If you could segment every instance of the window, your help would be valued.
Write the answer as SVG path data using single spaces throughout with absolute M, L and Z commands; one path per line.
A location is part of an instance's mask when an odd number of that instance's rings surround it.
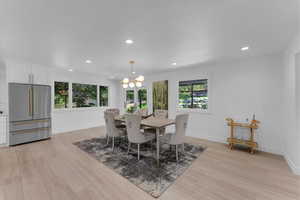
M 55 94 L 54 104 L 54 108 L 59 109 L 64 108 L 68 108 L 69 94 L 69 83 L 67 82 L 54 82 Z
M 126 108 L 127 109 L 134 106 L 134 90 L 127 90 L 126 93 L 126 106 L 125 104 Z
M 208 79 L 201 79 L 201 80 L 181 81 L 179 83 L 179 108 L 196 108 L 204 110 L 208 110 Z
M 72 96 L 73 108 L 84 107 L 96 107 L 97 105 L 97 85 L 81 84 L 73 83 L 72 86 L 72 90 L 73 94 Z
M 142 109 L 147 108 L 147 89 L 139 89 L 138 92 L 138 98 L 139 108 Z
M 99 89 L 99 102 L 100 100 L 99 104 L 101 107 L 108 106 L 108 87 L 106 86 L 100 86 Z

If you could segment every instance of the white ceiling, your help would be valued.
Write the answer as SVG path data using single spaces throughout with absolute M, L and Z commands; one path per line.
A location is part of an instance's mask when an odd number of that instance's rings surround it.
M 2 56 L 25 59 L 35 63 L 89 72 L 110 74 L 116 77 L 128 73 L 129 69 L 128 61 L 132 59 L 136 61 L 135 69 L 140 73 L 149 73 L 168 70 L 172 67 L 171 63 L 176 62 L 178 67 L 183 67 L 199 63 L 203 63 L 256 55 L 269 54 L 283 50 L 296 31 L 297 9 L 297 0 L 0 0 L 0 52 Z M 129 38 L 134 40 L 134 44 L 129 46 L 123 42 Z M 241 52 L 240 47 L 250 45 L 250 51 Z M 86 59 L 93 60 L 92 64 L 85 64 Z

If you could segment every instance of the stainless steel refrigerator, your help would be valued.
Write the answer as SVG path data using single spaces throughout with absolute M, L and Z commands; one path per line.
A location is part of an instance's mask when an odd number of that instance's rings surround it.
M 45 139 L 51 137 L 51 87 L 47 85 L 24 84 L 16 83 L 9 83 L 9 144 L 13 145 L 35 141 Z

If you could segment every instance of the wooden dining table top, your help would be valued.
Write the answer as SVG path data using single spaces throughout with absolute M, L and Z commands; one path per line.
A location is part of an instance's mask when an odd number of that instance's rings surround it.
M 175 124 L 175 120 L 166 118 L 160 118 L 151 116 L 151 117 L 146 118 L 141 121 L 141 125 L 142 125 L 154 128 L 162 128 L 170 125 Z M 125 122 L 125 116 L 123 115 L 118 115 L 120 116 L 116 116 L 115 119 L 116 120 L 120 121 Z

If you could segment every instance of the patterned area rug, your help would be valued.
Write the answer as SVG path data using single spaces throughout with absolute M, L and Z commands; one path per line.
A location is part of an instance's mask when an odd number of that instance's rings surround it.
M 140 148 L 140 161 L 137 160 L 137 145 L 133 145 L 129 154 L 127 154 L 127 141 L 120 139 L 115 142 L 115 149 L 112 153 L 111 144 L 107 145 L 105 138 L 93 138 L 91 139 L 82 141 L 74 143 L 74 144 L 87 153 L 131 182 L 155 198 L 159 197 L 168 187 L 174 183 L 176 179 L 180 176 L 205 149 L 206 148 L 199 145 L 185 144 L 184 153 L 180 151 L 178 164 L 176 160 L 175 148 L 170 148 L 169 145 L 161 145 L 160 163 L 160 167 L 157 167 L 155 156 L 155 144 L 143 144 Z

